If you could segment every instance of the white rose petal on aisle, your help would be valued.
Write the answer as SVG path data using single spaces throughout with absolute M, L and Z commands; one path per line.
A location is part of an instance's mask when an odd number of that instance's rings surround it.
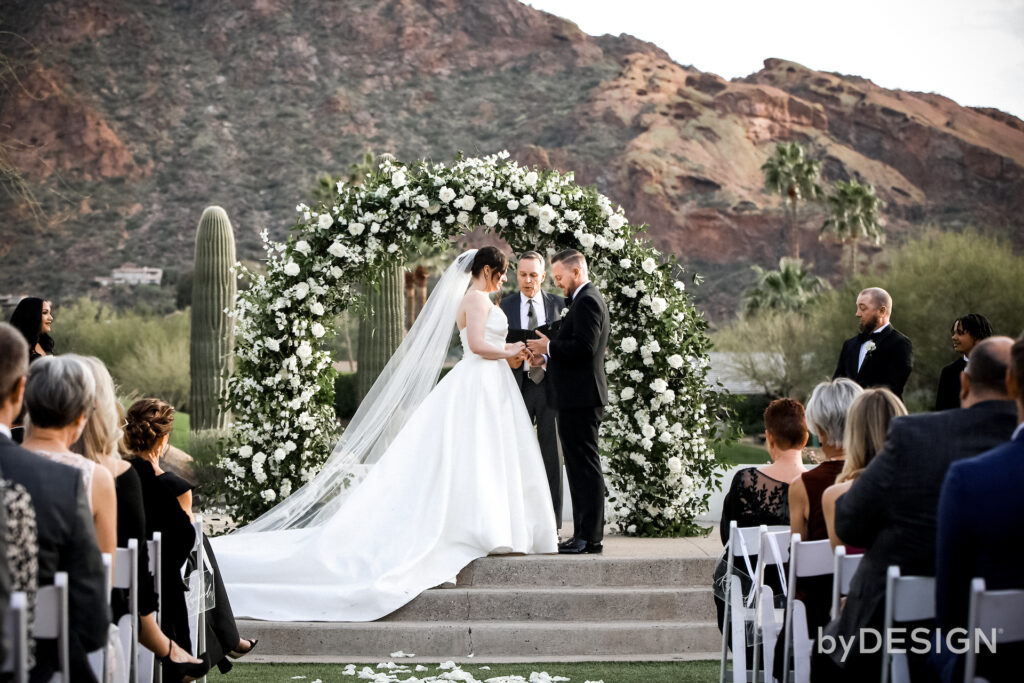
M 715 472 L 716 420 L 725 393 L 707 383 L 709 342 L 705 322 L 694 308 L 677 274 L 682 270 L 644 242 L 634 239 L 639 230 L 610 199 L 576 184 L 571 173 L 525 168 L 505 154 L 458 159 L 450 165 L 428 162 L 406 165 L 386 157 L 360 186 L 338 184 L 330 201 L 317 207 L 297 205 L 297 221 L 285 243 L 272 242 L 265 230 L 261 235 L 267 255 L 266 274 L 254 274 L 239 265 L 239 276 L 250 280 L 232 313 L 236 331 L 235 373 L 229 384 L 234 425 L 221 459 L 223 490 L 231 492 L 236 520 L 253 519 L 270 507 L 268 490 L 281 499 L 310 479 L 322 466 L 339 434 L 331 397 L 335 373 L 330 352 L 321 346 L 329 331 L 327 322 L 353 305 L 362 287 L 377 283 L 384 266 L 408 257 L 408 244 L 420 239 L 439 246 L 480 224 L 503 238 L 518 253 L 532 248 L 550 254 L 568 247 L 582 249 L 610 311 L 611 332 L 605 366 L 609 387 L 618 400 L 607 408 L 601 434 L 602 459 L 612 497 L 607 521 L 627 533 L 664 535 L 696 530 L 692 522 L 706 504 L 696 491 L 710 485 Z M 662 413 L 681 431 L 661 429 L 646 437 L 652 415 Z M 269 453 L 290 440 L 296 447 L 279 462 L 252 453 Z M 674 456 L 693 485 L 684 489 L 668 461 Z M 640 477 L 630 454 L 644 456 L 649 471 Z

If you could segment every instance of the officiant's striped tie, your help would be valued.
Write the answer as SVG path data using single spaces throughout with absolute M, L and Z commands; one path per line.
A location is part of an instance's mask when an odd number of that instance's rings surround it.
M 534 306 L 534 302 L 533 299 L 528 299 L 528 306 L 527 325 L 529 330 L 534 330 L 538 325 L 538 320 Z

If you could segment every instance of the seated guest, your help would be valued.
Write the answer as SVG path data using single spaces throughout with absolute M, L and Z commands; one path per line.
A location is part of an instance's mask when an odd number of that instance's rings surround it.
M 764 422 L 768 452 L 772 462 L 766 466 L 745 468 L 735 474 L 724 500 L 720 526 L 720 534 L 723 545 L 728 544 L 730 523 L 735 520 L 739 528 L 763 525 L 785 525 L 789 523 L 788 491 L 790 482 L 805 471 L 802 461 L 802 451 L 808 439 L 804 408 L 799 402 L 789 399 L 776 399 L 764 411 Z M 714 573 L 715 598 L 719 628 L 723 628 L 724 608 L 724 585 L 726 581 L 727 557 L 724 553 Z M 736 574 L 740 576 L 744 592 L 750 590 L 751 580 L 745 569 L 736 568 Z M 758 548 L 751 548 L 750 553 L 756 553 Z
M 95 383 L 91 374 L 78 355 L 69 354 L 41 359 L 30 366 L 24 400 L 30 421 L 22 447 L 47 459 L 79 469 L 95 523 L 96 536 L 101 552 L 114 555 L 116 550 L 116 497 L 113 478 L 109 471 L 71 451 L 70 447 L 82 434 L 95 397 Z
M 834 532 L 835 501 L 849 489 L 854 481 L 883 446 L 892 419 L 908 414 L 907 409 L 899 398 L 886 388 L 876 388 L 867 390 L 855 399 L 847 416 L 843 439 L 845 456 L 844 465 L 834 484 L 826 489 L 821 496 L 822 507 L 829 538 L 833 548 L 843 543 Z M 847 546 L 847 554 L 863 553 L 863 549 Z
M 1012 346 L 1010 369 L 1007 375 L 1008 392 L 1016 401 L 1018 423 L 1010 441 L 978 456 L 952 463 L 946 475 L 939 498 L 936 567 L 936 594 L 937 624 L 943 634 L 968 625 L 969 592 L 972 578 L 984 578 L 987 590 L 1024 589 L 1024 498 L 1019 489 L 1024 477 L 1024 333 Z M 976 675 L 993 683 L 1020 679 L 1020 664 L 1024 651 L 1020 643 L 1010 644 L 997 642 L 996 653 L 991 653 L 981 647 Z M 963 680 L 962 657 L 942 647 L 931 656 L 944 682 Z
M 806 408 L 807 421 L 809 430 L 818 436 L 825 460 L 812 469 L 803 473 L 791 483 L 789 493 L 790 525 L 792 533 L 799 533 L 803 541 L 821 540 L 827 538 L 827 531 L 821 507 L 821 496 L 825 489 L 833 484 L 844 466 L 844 456 L 843 437 L 848 411 L 853 402 L 863 391 L 857 383 L 844 377 L 821 383 L 815 387 Z
M 934 576 L 935 565 L 936 514 L 940 490 L 950 463 L 980 454 L 1009 439 L 1016 424 L 1016 408 L 1006 393 L 1005 376 L 1013 340 L 1005 337 L 991 337 L 975 345 L 962 378 L 961 409 L 903 416 L 893 420 L 883 448 L 836 503 L 835 532 L 844 542 L 867 549 L 854 577 L 844 609 L 826 628 L 824 634 L 851 644 L 850 654 L 842 664 L 840 647 L 830 655 L 816 653 L 811 671 L 816 680 L 865 680 L 878 676 L 881 653 L 861 652 L 860 629 L 880 629 L 883 621 L 887 567 L 897 564 L 903 575 Z M 919 665 L 918 657 L 910 656 L 911 667 Z
M 86 654 L 106 644 L 109 620 L 104 572 L 82 476 L 76 469 L 47 460 L 14 444 L 7 435 L 11 422 L 21 409 L 28 368 L 28 346 L 23 336 L 13 327 L 0 322 L 0 467 L 4 477 L 23 486 L 31 497 L 35 511 L 39 546 L 38 561 L 38 585 L 52 585 L 55 572 L 67 572 L 69 577 L 69 662 L 74 683 L 96 681 Z M 58 667 L 56 643 L 52 641 L 37 641 L 36 664 L 30 676 L 33 682 L 49 681 Z
M 158 531 L 162 533 L 163 542 L 162 561 L 164 576 L 175 576 L 180 574 L 196 541 L 192 518 L 192 485 L 177 475 L 161 468 L 160 459 L 167 449 L 174 418 L 174 407 L 156 399 L 141 399 L 132 404 L 127 412 L 123 444 L 133 456 L 130 461 L 141 482 L 147 537 Z M 240 638 L 213 553 L 205 539 L 201 539 L 214 572 L 215 607 L 209 611 L 207 621 L 207 642 L 209 661 L 217 664 L 223 674 L 231 668 L 228 657 L 237 659 L 253 649 L 257 641 Z M 162 594 L 164 598 L 162 614 L 165 632 L 182 647 L 188 649 L 191 643 L 184 585 L 175 581 L 171 587 L 165 586 Z
M 161 631 L 156 619 L 158 600 L 149 566 L 145 518 L 140 481 L 135 469 L 119 456 L 118 443 L 122 436 L 121 426 L 123 413 L 118 403 L 112 378 L 103 363 L 95 357 L 83 357 L 82 361 L 90 371 L 96 386 L 95 399 L 81 439 L 74 446 L 84 457 L 108 470 L 114 478 L 117 503 L 117 547 L 127 547 L 128 539 L 138 539 L 138 579 L 139 642 L 163 661 L 165 679 L 179 681 L 186 677 L 198 678 L 208 673 L 209 664 L 192 656 Z M 129 610 L 127 591 L 114 589 L 112 597 L 112 618 L 115 625 Z
M 28 358 L 30 363 L 41 357 L 52 355 L 54 351 L 54 340 L 50 335 L 53 319 L 50 302 L 36 297 L 26 297 L 19 302 L 11 316 L 10 323 L 21 332 L 28 344 Z
M 957 319 L 952 323 L 951 332 L 953 349 L 958 355 L 957 359 L 942 369 L 938 386 L 935 407 L 935 411 L 960 408 L 960 375 L 966 366 L 968 355 L 976 343 L 993 335 L 992 326 L 985 317 L 979 314 L 968 314 Z

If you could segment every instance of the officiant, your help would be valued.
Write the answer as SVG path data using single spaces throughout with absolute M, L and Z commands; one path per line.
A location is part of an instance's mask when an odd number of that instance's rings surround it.
M 542 286 L 546 278 L 545 260 L 537 251 L 526 251 L 518 258 L 517 271 L 519 294 L 502 298 L 500 306 L 508 319 L 509 326 L 508 341 L 523 341 L 531 331 L 539 328 L 549 334 L 566 305 L 564 297 L 544 292 Z M 562 491 L 561 455 L 556 426 L 556 413 L 543 367 L 530 367 L 529 362 L 525 362 L 512 370 L 519 386 L 529 414 L 535 425 L 552 497 L 557 527 L 561 529 Z

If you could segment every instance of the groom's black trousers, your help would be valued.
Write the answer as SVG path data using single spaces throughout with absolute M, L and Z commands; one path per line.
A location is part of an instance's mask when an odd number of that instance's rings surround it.
M 559 409 L 557 421 L 573 510 L 574 537 L 593 543 L 600 543 L 603 538 L 605 487 L 598 448 L 598 433 L 604 410 L 603 406 Z

